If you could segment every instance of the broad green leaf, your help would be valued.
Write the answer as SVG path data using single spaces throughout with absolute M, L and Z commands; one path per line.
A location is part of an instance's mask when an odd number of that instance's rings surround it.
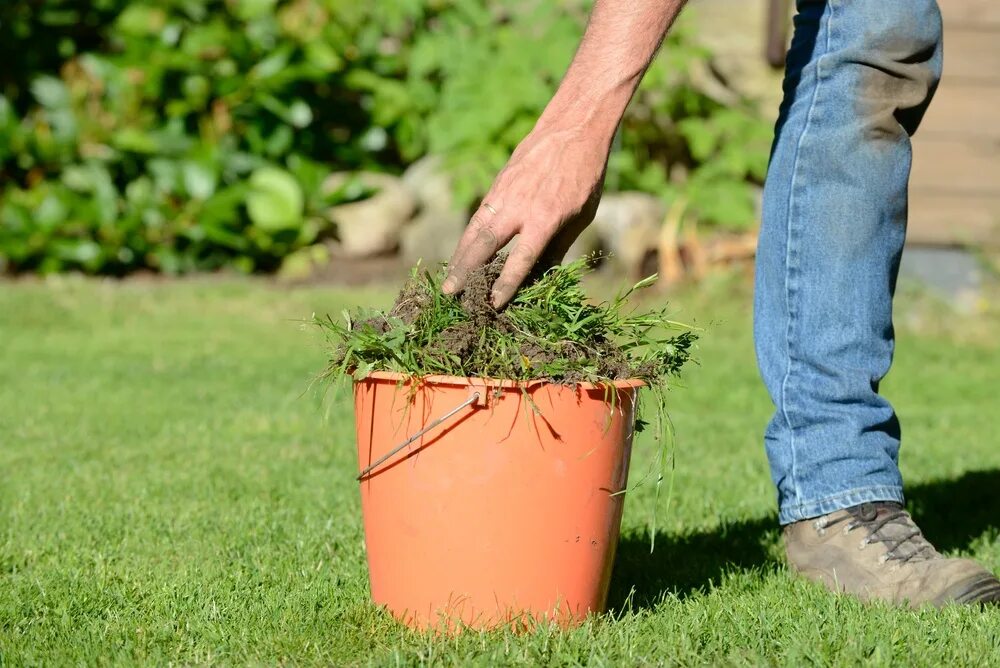
M 202 200 L 209 198 L 215 191 L 218 181 L 218 175 L 210 166 L 196 161 L 187 161 L 182 165 L 184 189 L 192 198 Z
M 263 167 L 254 171 L 250 178 L 250 191 L 247 197 L 247 211 L 254 225 L 263 230 L 273 232 L 297 227 L 302 223 L 303 203 L 303 194 L 297 181 L 286 171 L 273 167 Z
M 61 109 L 67 107 L 70 102 L 70 96 L 69 91 L 64 82 L 53 76 L 47 75 L 43 75 L 36 78 L 31 84 L 31 90 L 34 97 L 42 106 L 52 110 Z
M 304 51 L 306 59 L 309 63 L 318 69 L 325 72 L 330 73 L 341 70 L 343 66 L 343 59 L 331 45 L 325 42 L 318 41 L 308 43 L 304 47 Z
M 34 217 L 37 224 L 43 227 L 50 228 L 54 228 L 65 221 L 70 209 L 58 195 L 54 191 L 46 196 L 36 210 Z
M 234 0 L 231 4 L 235 6 L 237 16 L 244 20 L 253 19 L 273 13 L 276 2 L 276 0 Z
M 149 154 L 153 154 L 159 151 L 160 146 L 154 136 L 135 127 L 125 127 L 114 134 L 111 139 L 113 146 L 119 150 L 137 153 Z
M 140 36 L 154 35 L 160 33 L 166 25 L 167 14 L 162 8 L 134 2 L 127 6 L 117 18 L 116 27 L 122 34 L 132 36 Z
M 300 99 L 296 99 L 288 108 L 288 112 L 287 119 L 290 124 L 297 128 L 304 128 L 312 122 L 313 118 L 313 114 L 311 109 L 307 103 Z

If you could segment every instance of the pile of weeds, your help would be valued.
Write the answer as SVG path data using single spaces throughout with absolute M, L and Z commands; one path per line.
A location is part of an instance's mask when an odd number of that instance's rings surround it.
M 341 321 L 328 316 L 314 320 L 328 335 L 330 360 L 323 376 L 334 378 L 349 374 L 359 379 L 372 371 L 395 371 L 409 376 L 444 375 L 525 381 L 540 380 L 573 385 L 583 382 L 602 384 L 618 380 L 641 379 L 651 387 L 664 389 L 670 377 L 677 375 L 688 360 L 697 335 L 690 328 L 669 319 L 666 309 L 637 313 L 628 307 L 629 297 L 655 280 L 654 276 L 639 282 L 609 302 L 593 303 L 586 298 L 580 281 L 590 269 L 586 259 L 558 266 L 530 279 L 505 308 L 495 309 L 490 302 L 490 290 L 504 263 L 501 257 L 469 275 L 465 289 L 457 296 L 444 295 L 440 289 L 446 271 L 414 270 L 388 313 L 362 310 L 344 313 Z
M 349 375 L 359 380 L 373 371 L 394 371 L 412 377 L 443 375 L 522 381 L 541 380 L 570 385 L 587 382 L 606 386 L 617 380 L 639 379 L 645 382 L 656 402 L 656 438 L 662 442 L 648 477 L 655 478 L 657 499 L 665 476 L 673 480 L 672 427 L 666 411 L 666 390 L 690 358 L 697 335 L 691 328 L 671 320 L 665 307 L 640 313 L 629 307 L 629 298 L 655 281 L 655 276 L 644 279 L 608 302 L 594 303 L 586 298 L 581 283 L 591 264 L 585 259 L 562 265 L 530 278 L 505 308 L 495 309 L 490 302 L 491 287 L 501 272 L 504 255 L 469 275 L 465 289 L 457 296 L 444 295 L 440 289 L 447 271 L 421 271 L 419 265 L 412 273 L 388 313 L 366 310 L 344 312 L 342 321 L 327 316 L 313 320 L 327 335 L 330 358 L 322 377 L 335 380 Z M 642 405 L 637 405 L 636 432 L 644 429 L 647 423 L 639 417 Z M 649 531 L 655 537 L 657 502 Z M 607 392 L 612 403 L 618 393 Z

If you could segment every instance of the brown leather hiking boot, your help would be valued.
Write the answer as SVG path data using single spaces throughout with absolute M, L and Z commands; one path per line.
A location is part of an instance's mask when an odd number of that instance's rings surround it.
M 928 603 L 938 607 L 951 603 L 1000 603 L 1000 580 L 973 560 L 943 558 L 924 537 L 910 516 L 897 502 L 867 503 L 810 520 L 800 521 L 784 527 L 784 536 L 788 560 L 792 568 L 805 577 L 822 583 L 834 591 L 852 594 L 865 601 L 882 600 L 915 608 Z

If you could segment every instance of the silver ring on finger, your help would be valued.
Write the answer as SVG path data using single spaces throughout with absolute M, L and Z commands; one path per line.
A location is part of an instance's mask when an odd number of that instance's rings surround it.
M 497 215 L 497 209 L 492 206 L 491 204 L 484 202 L 483 207 L 493 215 Z

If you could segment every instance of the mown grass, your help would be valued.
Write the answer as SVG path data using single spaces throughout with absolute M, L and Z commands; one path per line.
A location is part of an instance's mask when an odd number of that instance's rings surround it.
M 707 327 L 697 355 L 702 361 L 668 397 L 678 436 L 678 458 L 673 507 L 659 517 L 655 553 L 649 554 L 648 520 L 654 503 L 651 484 L 629 493 L 609 615 L 568 633 L 546 628 L 524 637 L 498 633 L 439 638 L 405 631 L 368 603 L 350 410 L 345 395 L 324 407 L 316 395 L 303 392 L 326 360 L 316 334 L 300 325 L 312 315 L 358 305 L 389 306 L 391 289 L 281 288 L 260 281 L 106 282 L 68 280 L 0 286 L 0 665 L 202 664 L 389 665 L 955 665 L 1000 663 L 1000 611 L 963 609 L 911 612 L 857 604 L 791 578 L 781 563 L 771 487 L 759 437 L 770 409 L 754 368 L 746 287 L 730 278 L 671 298 L 679 319 Z M 950 553 L 972 555 L 1000 570 L 1000 448 L 996 390 L 1000 372 L 1000 319 L 994 314 L 970 320 L 948 314 L 942 305 L 905 296 L 900 307 L 900 342 L 896 367 L 885 387 L 904 423 L 903 467 L 910 485 L 911 507 L 931 538 Z M 644 439 L 637 447 L 633 479 L 653 457 L 654 443 Z

